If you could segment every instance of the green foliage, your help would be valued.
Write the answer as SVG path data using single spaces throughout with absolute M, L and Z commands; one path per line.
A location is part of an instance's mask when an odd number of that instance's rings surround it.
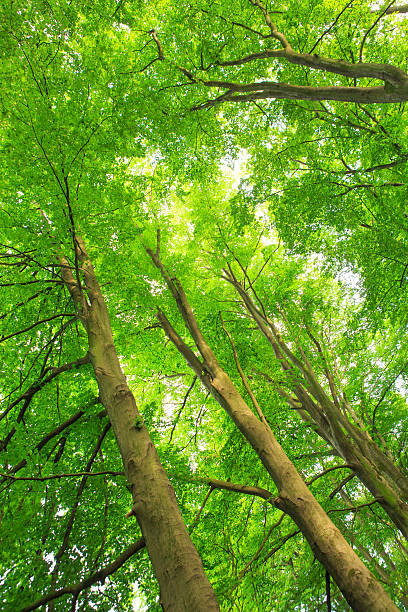
M 30 1 L 1 7 L 1 111 L 2 173 L 0 178 L 1 413 L 0 607 L 6 611 L 18 610 L 55 589 L 80 582 L 114 560 L 141 535 L 134 519 L 125 519 L 132 501 L 121 468 L 122 464 L 112 430 L 108 431 L 92 465 L 87 464 L 107 421 L 90 365 L 72 368 L 44 383 L 54 370 L 87 354 L 86 336 L 60 274 L 62 253 L 75 271 L 74 236 L 84 238 L 108 307 L 116 348 L 142 416 L 135 421 L 136 430 L 146 425 L 173 486 L 183 515 L 223 610 L 324 610 L 325 574 L 294 524 L 263 499 L 216 489 L 197 482 L 197 478 L 216 479 L 277 490 L 238 429 L 201 385 L 156 322 L 159 307 L 192 349 L 191 338 L 160 275 L 144 249 L 156 249 L 160 227 L 160 255 L 171 276 L 181 281 L 205 338 L 247 402 L 251 401 L 239 373 L 222 322 L 232 336 L 242 369 L 273 431 L 305 480 L 341 463 L 334 453 L 279 395 L 279 388 L 289 390 L 294 378 L 283 372 L 269 345 L 247 317 L 236 294 L 224 277 L 228 266 L 249 290 L 298 357 L 303 351 L 328 394 L 327 365 L 361 425 L 407 471 L 407 218 L 406 201 L 407 123 L 404 104 L 368 106 L 322 101 L 273 100 L 225 105 L 193 112 L 191 108 L 222 93 L 203 84 L 203 80 L 249 82 L 268 80 L 299 85 L 352 86 L 346 77 L 269 59 L 224 67 L 220 63 L 278 47 L 260 11 L 250 2 L 101 2 Z M 268 5 L 277 27 L 297 50 L 356 63 L 364 36 L 363 60 L 406 68 L 408 20 L 390 15 L 378 21 L 365 1 L 345 5 L 337 1 L 290 2 Z M 400 536 L 378 505 L 347 513 L 348 504 L 357 506 L 373 501 L 356 478 L 344 485 L 341 494 L 331 495 L 349 472 L 336 468 L 311 484 L 317 498 L 401 608 L 406 610 L 407 558 Z M 135 599 L 142 597 L 147 610 L 159 610 L 159 591 L 146 553 L 140 552 L 100 585 L 80 592 L 76 609 L 131 610 Z M 349 610 L 338 589 L 332 585 L 333 609 Z M 53 610 L 66 610 L 70 603 L 66 595 L 55 600 Z M 75 515 L 65 549 L 54 572 L 74 508 Z M 166 60 L 160 60 L 152 31 L 156 30 Z M 83 478 L 86 471 L 104 474 Z

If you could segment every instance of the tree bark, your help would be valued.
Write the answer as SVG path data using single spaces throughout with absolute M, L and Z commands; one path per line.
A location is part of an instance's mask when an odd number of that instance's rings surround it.
M 210 87 L 217 87 L 226 88 L 226 92 L 216 98 L 192 107 L 192 111 L 206 109 L 227 102 L 233 103 L 269 99 L 283 99 L 316 101 L 327 100 L 365 104 L 387 104 L 404 102 L 408 100 L 408 84 L 400 87 L 386 86 L 365 87 L 343 86 L 324 86 L 318 87 L 298 85 L 293 85 L 285 83 L 267 82 L 244 84 L 226 81 L 208 81 L 201 84 Z
M 159 254 L 146 249 L 154 263 L 161 271 L 162 275 L 175 299 L 179 310 L 202 357 L 203 363 L 184 342 L 174 329 L 162 311 L 158 310 L 157 317 L 166 334 L 190 365 L 205 386 L 224 409 L 253 448 L 278 488 L 279 495 L 274 501 L 275 506 L 289 515 L 299 527 L 309 543 L 314 554 L 334 579 L 350 605 L 358 612 L 374 611 L 388 612 L 398 610 L 383 588 L 361 561 L 314 497 L 278 442 L 269 426 L 257 418 L 247 405 L 224 370 L 220 366 L 212 350 L 203 337 L 180 283 L 169 275 L 159 258 Z
M 76 236 L 77 259 L 80 267 L 75 278 L 66 259 L 62 258 L 62 277 L 73 299 L 88 336 L 89 355 L 99 387 L 100 401 L 106 409 L 113 428 L 122 458 L 125 474 L 132 490 L 133 506 L 128 516 L 134 515 L 139 523 L 160 589 L 161 603 L 164 610 L 178 612 L 219 610 L 215 595 L 204 571 L 201 560 L 190 538 L 178 508 L 174 491 L 165 473 L 136 405 L 134 397 L 128 386 L 115 349 L 107 308 L 93 269 L 82 240 Z M 79 272 L 84 276 L 85 291 L 78 282 Z

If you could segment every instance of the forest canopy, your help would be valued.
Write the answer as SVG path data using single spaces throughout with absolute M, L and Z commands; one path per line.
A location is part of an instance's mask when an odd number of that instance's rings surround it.
M 375 5 L 364 0 L 236 1 L 29 0 L 23 4 L 10 1 L 1 6 L 0 320 L 1 377 L 0 400 L 0 609 L 7 611 L 112 610 L 222 611 L 408 610 L 408 341 L 408 222 L 407 195 L 408 7 L 393 1 Z

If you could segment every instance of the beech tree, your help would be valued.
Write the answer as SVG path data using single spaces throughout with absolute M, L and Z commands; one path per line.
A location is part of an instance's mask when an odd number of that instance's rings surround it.
M 184 5 L 78 2 L 36 2 L 1 8 L 3 173 L 1 177 L 2 399 L 1 422 L 1 599 L 4 610 L 133 609 L 141 599 L 148 610 L 224 610 L 408 609 L 407 576 L 406 369 L 408 361 L 406 342 L 405 132 L 406 68 L 404 7 L 332 2 L 270 6 L 255 0 Z

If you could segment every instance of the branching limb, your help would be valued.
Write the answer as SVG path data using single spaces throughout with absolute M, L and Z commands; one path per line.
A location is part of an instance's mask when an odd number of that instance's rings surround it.
M 163 278 L 171 292 L 176 302 L 179 311 L 192 336 L 192 337 L 206 364 L 214 374 L 220 368 L 213 352 L 204 338 L 198 325 L 190 305 L 182 287 L 177 278 L 171 277 L 161 261 L 158 255 L 149 248 L 145 248 L 146 252 L 151 258 L 154 264 L 161 272 Z
M 265 489 L 259 487 L 253 486 L 236 484 L 228 481 L 223 481 L 211 478 L 195 477 L 178 477 L 176 478 L 194 484 L 204 484 L 208 485 L 213 489 L 220 489 L 242 494 L 250 495 L 260 497 L 268 501 L 273 504 L 275 499 L 271 492 Z
M 363 87 L 335 86 L 312 87 L 267 81 L 252 83 L 240 83 L 222 80 L 204 80 L 185 68 L 166 58 L 163 48 L 154 29 L 149 32 L 156 44 L 158 51 L 158 60 L 167 61 L 188 78 L 191 83 L 200 84 L 209 88 L 224 89 L 224 93 L 216 98 L 195 106 L 190 110 L 198 110 L 213 107 L 224 102 L 244 102 L 265 99 L 324 100 L 346 101 L 361 104 L 402 102 L 408 100 L 408 74 L 396 66 L 376 63 L 351 63 L 340 60 L 322 57 L 315 54 L 299 53 L 295 52 L 283 34 L 279 32 L 271 20 L 263 4 L 258 0 L 250 1 L 261 10 L 271 31 L 271 36 L 279 41 L 282 49 L 268 49 L 237 59 L 217 61 L 217 65 L 225 67 L 238 66 L 261 59 L 276 59 L 309 68 L 354 79 L 368 78 L 383 81 L 384 86 Z
M 340 406 L 337 390 L 335 384 L 334 378 L 332 373 L 327 362 L 327 360 L 322 347 L 319 341 L 312 332 L 309 326 L 306 324 L 306 329 L 308 334 L 312 341 L 315 345 L 320 356 L 323 362 L 324 367 L 325 375 L 328 381 L 333 400 L 335 404 L 339 409 Z
M 177 349 L 181 353 L 198 377 L 202 380 L 205 373 L 204 367 L 202 363 L 191 349 L 187 345 L 177 333 L 163 312 L 159 308 L 156 315 L 159 322 L 164 331 L 167 336 Z
M 202 513 L 208 501 L 211 494 L 214 490 L 214 488 L 210 486 L 210 488 L 206 494 L 206 495 L 189 529 L 189 534 L 191 535 L 198 523 Z

